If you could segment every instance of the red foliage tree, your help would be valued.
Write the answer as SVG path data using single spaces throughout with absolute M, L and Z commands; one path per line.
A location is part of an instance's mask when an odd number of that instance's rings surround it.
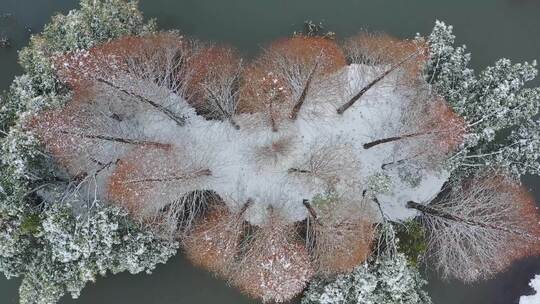
M 420 204 L 415 202 L 409 202 L 407 207 L 419 210 L 423 214 L 421 218 L 428 232 L 428 256 L 445 277 L 454 277 L 467 282 L 488 278 L 505 269 L 514 261 L 523 257 L 540 254 L 540 216 L 538 208 L 530 194 L 522 187 L 507 177 L 498 175 L 497 172 L 487 172 L 460 185 L 456 185 L 443 197 L 427 205 Z
M 420 85 L 423 81 L 422 74 L 423 68 L 427 59 L 426 45 L 418 41 L 403 40 L 399 40 L 384 34 L 369 34 L 363 33 L 348 40 L 345 46 L 348 58 L 351 63 L 363 64 L 375 69 L 379 70 L 383 67 L 376 77 L 352 96 L 349 100 L 337 108 L 337 113 L 342 114 L 356 103 L 366 92 L 379 83 L 389 75 L 393 73 L 398 75 L 398 81 L 393 85 L 398 86 L 403 84 L 408 87 Z
M 174 105 L 168 104 L 169 96 L 174 93 L 186 100 L 189 92 L 188 88 L 193 72 L 189 62 L 197 48 L 197 43 L 171 33 L 158 34 L 140 37 L 126 37 L 103 44 L 87 50 L 73 52 L 57 56 L 53 60 L 56 71 L 62 81 L 66 82 L 76 93 L 86 88 L 94 86 L 104 90 L 108 90 L 109 95 L 121 96 L 135 106 L 143 105 L 150 110 L 159 112 L 179 125 L 185 124 L 182 112 L 183 105 L 179 104 Z
M 423 68 L 427 59 L 427 52 L 423 51 L 417 52 L 424 49 L 428 46 L 421 42 L 416 40 L 404 40 L 396 38 L 384 33 L 371 33 L 363 32 L 349 39 L 344 43 L 344 48 L 348 61 L 352 63 L 371 65 L 394 65 L 406 58 L 411 54 L 418 54 L 400 66 L 401 70 L 405 72 L 406 77 L 410 82 L 421 78 Z
M 311 84 L 319 80 L 323 76 L 335 72 L 346 64 L 344 56 L 339 47 L 330 39 L 319 37 L 312 37 L 299 36 L 280 40 L 270 45 L 258 59 L 245 70 L 240 92 L 239 109 L 243 112 L 262 112 L 268 115 L 272 129 L 276 130 L 280 121 L 286 119 L 296 119 L 308 93 L 314 88 Z
M 455 113 L 443 99 L 438 97 L 434 100 L 430 98 L 414 100 L 404 111 L 401 122 L 401 134 L 375 140 L 364 144 L 364 149 L 370 149 L 382 144 L 402 142 L 400 150 L 401 158 L 393 163 L 399 163 L 405 161 L 412 160 L 421 161 L 427 165 L 436 166 L 450 153 L 456 150 L 463 142 L 467 129 L 467 125 L 464 119 Z M 382 166 L 384 167 L 391 164 L 389 163 Z
M 284 302 L 291 299 L 303 290 L 314 273 L 308 253 L 304 245 L 295 239 L 294 225 L 286 222 L 273 212 L 263 225 L 257 228 L 243 251 L 242 255 L 230 277 L 231 283 L 250 296 L 261 299 L 265 302 L 271 301 Z
M 237 52 L 229 47 L 217 46 L 210 46 L 201 49 L 196 52 L 189 62 L 191 69 L 193 72 L 188 82 L 189 102 L 203 115 L 208 118 L 216 118 L 230 121 L 233 125 L 237 126 L 233 118 L 237 111 L 238 87 L 242 70 L 242 61 Z
M 108 163 L 115 162 L 124 153 L 135 147 L 169 147 L 167 143 L 158 142 L 143 135 L 133 136 L 138 133 L 136 125 L 130 120 L 120 121 L 120 115 L 125 115 L 127 110 L 122 113 L 122 103 L 109 95 L 106 103 L 95 100 L 102 97 L 98 91 L 88 88 L 80 92 L 67 104 L 61 108 L 46 110 L 32 118 L 26 127 L 36 133 L 41 140 L 48 152 L 52 154 L 59 164 L 65 168 L 69 173 L 75 176 L 91 171 Z
M 235 257 L 237 256 L 243 231 L 244 222 L 243 215 L 249 205 L 248 203 L 237 213 L 233 213 L 224 206 L 215 206 L 208 212 L 206 216 L 197 222 L 193 229 L 184 240 L 183 244 L 187 258 L 195 265 L 200 266 L 224 277 L 228 276 L 234 267 Z
M 133 216 L 154 227 L 165 235 L 174 235 L 179 227 L 185 227 L 190 228 L 192 223 L 204 209 L 204 197 L 195 197 L 189 194 L 204 188 L 206 184 L 211 178 L 212 173 L 203 158 L 197 158 L 191 151 L 178 148 L 173 146 L 164 148 L 160 147 L 146 147 L 135 149 L 119 161 L 108 183 L 108 199 L 132 212 Z
M 372 211 L 360 201 L 352 199 L 347 200 L 342 197 L 332 196 L 310 202 L 304 202 L 310 214 L 307 242 L 318 274 L 325 276 L 331 276 L 342 273 L 348 273 L 367 259 L 371 254 L 371 247 L 375 234 Z

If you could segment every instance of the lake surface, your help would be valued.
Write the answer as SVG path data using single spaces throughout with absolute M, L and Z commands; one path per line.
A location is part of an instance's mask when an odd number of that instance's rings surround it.
M 369 1 L 351 0 L 330 1 L 326 0 L 141 0 L 141 7 L 146 17 L 156 17 L 161 28 L 178 28 L 187 34 L 206 40 L 225 43 L 236 47 L 247 56 L 253 56 L 267 43 L 273 39 L 291 34 L 294 30 L 301 30 L 304 20 L 322 21 L 328 30 L 335 31 L 340 39 L 364 29 L 386 32 L 399 37 L 412 37 L 418 32 L 424 34 L 429 33 L 436 18 L 454 25 L 459 43 L 467 44 L 473 55 L 473 66 L 478 70 L 503 56 L 518 61 L 540 59 L 540 0 L 448 0 L 444 1 L 426 0 L 373 0 Z M 195 268 L 179 255 L 166 264 L 159 267 L 152 276 L 123 274 L 100 279 L 85 289 L 79 300 L 64 299 L 61 303 L 96 304 L 147 304 L 151 303 L 168 304 L 233 304 L 256 303 L 206 272 Z M 536 273 L 540 273 L 540 257 L 528 259 L 515 264 L 512 268 L 491 280 L 472 285 L 467 285 L 451 282 L 440 282 L 432 273 L 428 290 L 436 304 L 506 304 L 517 303 L 520 295 L 530 292 L 528 282 Z M 14 76 L 22 72 L 16 61 L 17 50 L 26 44 L 31 32 L 39 32 L 54 12 L 66 12 L 78 5 L 78 0 L 0 0 L 0 35 L 7 34 L 11 40 L 12 48 L 0 50 L 0 89 L 7 88 Z M 0 277 L 0 304 L 17 304 L 17 280 L 6 280 Z M 526 184 L 540 202 L 540 177 L 525 179 Z M 540 85 L 537 79 L 533 85 Z

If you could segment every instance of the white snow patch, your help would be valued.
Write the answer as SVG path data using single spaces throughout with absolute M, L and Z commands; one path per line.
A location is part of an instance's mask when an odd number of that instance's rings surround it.
M 203 160 L 212 173 L 212 178 L 208 179 L 205 189 L 212 189 L 222 196 L 232 209 L 238 210 L 249 198 L 253 203 L 246 213 L 246 219 L 256 224 L 264 220 L 268 206 L 277 207 L 285 218 L 295 221 L 304 219 L 308 214 L 302 203 L 304 199 L 311 199 L 325 190 L 301 180 L 287 172 L 290 168 L 305 161 L 315 143 L 339 139 L 340 143 L 350 147 L 359 166 L 353 189 L 343 181 L 337 187 L 359 195 L 365 190 L 370 176 L 383 173 L 389 178 L 391 186 L 389 193 L 377 194 L 382 210 L 391 220 L 403 220 L 415 216 L 416 212 L 405 207 L 408 200 L 426 203 L 437 194 L 448 177 L 448 173 L 423 169 L 417 183 L 413 185 L 400 177 L 397 170 L 383 170 L 381 165 L 403 158 L 402 143 L 385 143 L 369 149 L 364 149 L 363 144 L 374 140 L 403 134 L 402 116 L 405 108 L 415 98 L 403 87 L 396 88 L 396 74 L 390 74 L 365 93 L 359 101 L 340 116 L 335 110 L 385 69 L 361 65 L 350 65 L 331 77 L 341 77 L 341 81 L 334 82 L 336 87 L 313 94 L 309 94 L 296 121 L 281 121 L 277 132 L 272 132 L 271 128 L 264 124 L 253 126 L 253 121 L 259 118 L 254 115 L 242 114 L 234 118 L 241 127 L 238 131 L 228 122 L 209 120 L 195 114 L 185 101 L 175 95 L 165 95 L 163 102 L 173 111 L 187 117 L 187 124 L 180 127 L 156 111 L 134 111 L 129 119 L 143 138 L 149 138 L 178 147 L 189 145 L 188 149 L 204 156 L 194 155 L 198 162 Z M 257 151 L 271 150 L 272 143 L 284 142 L 288 151 L 261 158 Z M 99 175 L 104 180 L 108 179 L 112 172 L 108 170 Z M 170 166 L 156 161 L 156 166 Z M 106 184 L 97 180 L 98 185 Z
M 538 274 L 531 280 L 529 284 L 536 292 L 534 295 L 526 296 L 521 296 L 519 302 L 519 304 L 540 304 L 540 274 Z

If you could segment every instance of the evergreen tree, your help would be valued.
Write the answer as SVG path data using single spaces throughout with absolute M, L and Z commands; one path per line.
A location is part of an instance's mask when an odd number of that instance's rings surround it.
M 176 252 L 179 243 L 160 239 L 133 223 L 122 210 L 91 201 L 93 207 L 83 209 L 89 202 L 71 195 L 69 204 L 65 203 L 66 194 L 74 192 L 69 186 L 70 181 L 61 176 L 51 159 L 42 151 L 41 144 L 25 126 L 32 114 L 41 109 L 62 104 L 70 98 L 70 92 L 59 83 L 53 72 L 51 57 L 54 53 L 89 47 L 95 44 L 125 35 L 139 35 L 153 30 L 153 23 L 145 24 L 135 1 L 109 0 L 82 0 L 80 10 L 73 10 L 67 16 L 57 15 L 45 29 L 42 35 L 33 36 L 29 47 L 20 52 L 20 60 L 26 73 L 16 78 L 9 90 L 0 99 L 0 271 L 7 277 L 23 277 L 20 292 L 20 303 L 53 304 L 67 292 L 76 298 L 87 282 L 107 273 L 152 271 L 158 263 L 163 263 Z M 49 198 L 45 202 L 43 195 Z
M 151 233 L 142 231 L 128 221 L 123 212 L 117 208 L 96 206 L 89 210 L 84 214 L 74 215 L 70 206 L 59 204 L 54 204 L 41 215 L 40 236 L 36 241 L 42 246 L 39 250 L 32 250 L 32 257 L 25 266 L 25 273 L 20 291 L 21 303 L 55 303 L 64 293 L 70 293 L 73 298 L 77 298 L 87 282 L 94 281 L 98 275 L 105 275 L 109 272 L 114 274 L 125 271 L 135 274 L 144 271 L 150 273 L 158 263 L 164 263 L 176 250 L 176 244 L 166 241 L 157 240 Z
M 539 145 L 538 138 L 528 137 L 526 143 L 529 147 L 524 147 L 525 141 L 516 142 L 516 133 L 510 137 L 508 130 L 520 125 L 519 134 L 534 134 L 535 124 L 525 123 L 536 115 L 540 107 L 540 88 L 525 88 L 526 83 L 534 79 L 537 75 L 536 62 L 512 64 L 509 59 L 500 59 L 492 66 L 488 67 L 477 76 L 468 66 L 471 54 L 466 53 L 465 46 L 453 47 L 455 37 L 452 33 L 452 26 L 448 26 L 438 20 L 427 41 L 429 45 L 429 58 L 425 70 L 426 79 L 437 93 L 443 96 L 456 112 L 466 119 L 468 132 L 461 150 L 452 159 L 456 168 L 455 175 L 469 175 L 482 168 L 498 165 L 512 173 L 518 178 L 523 174 L 538 172 L 538 166 L 533 164 L 535 154 L 527 156 L 528 162 L 510 162 L 501 160 L 508 159 L 509 153 L 519 147 L 520 151 L 533 150 Z M 489 156 L 498 155 L 495 160 Z
M 376 304 L 380 303 L 391 304 L 427 304 L 432 303 L 427 293 L 421 289 L 426 283 L 420 276 L 418 270 L 408 265 L 405 255 L 399 254 L 395 256 L 384 256 L 371 264 L 365 264 L 358 267 L 350 274 L 338 276 L 334 281 L 329 282 L 319 279 L 313 281 L 302 299 L 302 304 Z

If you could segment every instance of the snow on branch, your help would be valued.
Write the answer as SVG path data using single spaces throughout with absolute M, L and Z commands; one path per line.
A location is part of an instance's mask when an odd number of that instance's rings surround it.
M 264 302 L 274 301 L 279 303 L 288 301 L 303 290 L 314 273 L 307 250 L 299 240 L 295 239 L 294 226 L 281 218 L 277 212 L 271 210 L 266 222 L 255 230 L 247 243 L 231 277 L 231 283 L 247 294 L 257 298 L 261 298 Z
M 199 204 L 206 199 L 187 195 L 191 192 L 206 189 L 212 178 L 213 173 L 209 168 L 209 159 L 186 147 L 172 147 L 167 149 L 142 147 L 134 150 L 121 159 L 110 178 L 107 191 L 108 199 L 124 207 L 131 212 L 133 216 L 150 225 L 162 229 L 161 224 L 166 223 L 172 224 L 174 227 L 166 227 L 172 234 L 177 233 L 176 227 L 190 225 L 200 208 Z M 163 218 L 176 221 L 163 221 Z M 181 223 L 186 220 L 189 223 Z
M 366 260 L 371 255 L 371 246 L 374 235 L 373 211 L 365 203 L 354 198 L 337 197 L 336 195 L 327 195 L 314 198 L 312 202 L 306 202 L 306 207 L 310 208 L 310 213 L 313 220 L 308 230 L 311 235 L 307 234 L 308 245 L 311 249 L 317 273 L 324 276 L 332 276 L 341 273 L 347 273 Z
M 337 114 L 342 114 L 353 105 L 369 90 L 390 74 L 399 69 L 405 72 L 405 80 L 413 82 L 419 79 L 420 74 L 425 58 L 425 46 L 417 41 L 402 41 L 383 34 L 379 35 L 360 34 L 356 37 L 349 39 L 345 46 L 349 60 L 353 63 L 362 64 L 366 64 L 371 66 L 388 65 L 386 69 L 363 87 L 345 103 L 337 109 Z
M 106 85 L 112 91 L 117 91 L 116 94 L 125 94 L 131 97 L 133 103 L 142 103 L 161 113 L 181 126 L 185 124 L 185 114 L 180 104 L 172 105 L 168 103 L 168 95 L 174 93 L 187 100 L 187 86 L 194 73 L 193 68 L 190 64 L 190 59 L 196 51 L 197 47 L 195 41 L 189 41 L 178 35 L 169 33 L 160 33 L 160 34 L 141 37 L 126 37 L 103 44 L 87 50 L 78 51 L 56 56 L 54 59 L 56 71 L 62 80 L 72 87 L 76 94 L 97 83 Z M 113 96 L 115 92 L 109 92 Z
M 535 74 L 531 64 L 513 65 L 503 60 L 473 80 L 466 69 L 462 74 L 447 69 L 462 68 L 467 61 L 462 49 L 446 45 L 454 41 L 450 31 L 439 23 L 429 39 L 399 40 L 383 34 L 361 34 L 348 40 L 342 48 L 328 37 L 297 36 L 272 43 L 253 62 L 245 64 L 236 51 L 229 47 L 201 43 L 170 32 L 120 38 L 86 49 L 55 55 L 54 70 L 72 91 L 63 104 L 42 106 L 36 113 L 24 114 L 23 130 L 38 137 L 67 183 L 76 182 L 74 193 L 82 192 L 80 184 L 92 179 L 94 199 L 126 208 L 132 219 L 162 238 L 180 240 L 190 261 L 220 275 L 249 295 L 267 302 L 286 302 L 303 290 L 313 276 L 328 278 L 358 270 L 361 263 L 382 261 L 386 257 L 397 258 L 399 249 L 393 224 L 420 215 L 429 233 L 430 258 L 444 275 L 470 281 L 491 276 L 522 256 L 538 253 L 538 214 L 528 194 L 502 174 L 512 173 L 515 177 L 528 172 L 538 172 L 539 124 L 530 117 L 537 104 L 524 102 L 538 96 L 536 89 L 520 90 Z M 487 168 L 500 167 L 502 171 L 489 171 L 470 180 L 454 178 L 462 167 Z M 513 121 L 521 125 L 498 143 L 485 144 Z M 3 149 L 9 157 L 17 154 L 20 147 L 11 131 Z M 455 74 L 472 82 L 455 86 Z M 44 190 L 35 192 L 44 200 L 53 201 Z M 15 166 L 24 163 L 13 156 Z
M 189 63 L 194 71 L 188 83 L 189 101 L 198 111 L 202 115 L 208 118 L 225 120 L 230 122 L 237 130 L 239 127 L 235 120 L 234 116 L 238 114 L 238 99 L 240 76 L 243 70 L 243 64 L 241 59 L 235 50 L 227 47 L 215 46 L 202 47 L 190 60 Z
M 419 210 L 422 215 L 422 220 L 429 234 L 428 254 L 442 274 L 446 277 L 455 277 L 467 282 L 488 278 L 507 267 L 514 261 L 525 256 L 534 255 L 540 252 L 540 223 L 536 205 L 534 201 L 528 192 L 504 176 L 499 176 L 494 172 L 488 172 L 483 175 L 465 182 L 460 186 L 456 186 L 449 190 L 447 194 L 428 205 L 424 205 L 414 202 L 409 202 L 407 206 Z
M 242 83 L 239 107 L 242 112 L 258 112 L 265 113 L 272 129 L 276 131 L 281 121 L 294 120 L 298 117 L 308 94 L 317 94 L 317 88 L 322 86 L 312 84 L 324 76 L 335 72 L 345 65 L 345 59 L 339 47 L 332 41 L 326 38 L 297 36 L 292 38 L 283 39 L 271 44 L 255 62 L 248 66 Z
M 244 227 L 245 223 L 244 216 L 245 210 L 252 204 L 249 200 L 238 213 L 231 212 L 223 205 L 215 205 L 210 207 L 211 209 L 204 217 L 197 222 L 194 227 L 185 238 L 183 243 L 187 257 L 191 261 L 196 265 L 203 267 L 224 277 L 228 277 L 235 267 L 235 259 L 238 253 L 241 240 L 244 235 Z

